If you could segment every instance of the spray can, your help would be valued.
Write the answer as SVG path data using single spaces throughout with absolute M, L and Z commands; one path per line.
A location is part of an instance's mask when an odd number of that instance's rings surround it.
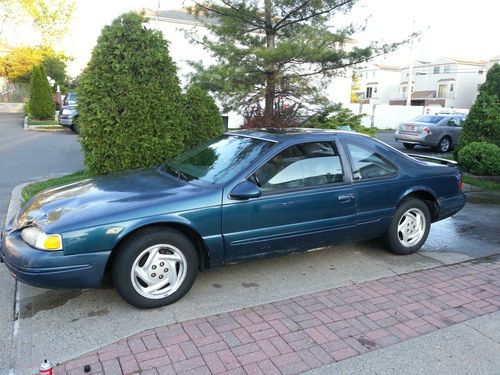
M 39 370 L 39 375 L 53 375 L 53 368 L 51 363 L 46 359 L 41 363 Z

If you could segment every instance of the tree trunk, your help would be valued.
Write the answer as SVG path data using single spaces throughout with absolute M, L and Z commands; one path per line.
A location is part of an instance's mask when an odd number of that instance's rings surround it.
M 266 125 L 272 123 L 274 116 L 274 105 L 276 84 L 275 83 L 276 74 L 273 63 L 269 63 L 266 68 L 266 79 L 265 98 L 264 117 L 264 121 Z M 266 32 L 266 49 L 275 49 L 275 32 L 273 28 L 272 19 L 272 0 L 265 0 L 265 10 Z

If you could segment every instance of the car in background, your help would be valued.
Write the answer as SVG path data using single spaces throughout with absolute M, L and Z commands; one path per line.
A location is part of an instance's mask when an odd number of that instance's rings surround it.
M 78 133 L 78 118 L 79 116 L 76 105 L 68 105 L 61 108 L 59 112 L 58 119 L 58 123 L 63 126 L 69 126 L 73 132 Z
M 411 149 L 416 145 L 433 147 L 437 152 L 444 153 L 451 151 L 455 145 L 459 144 L 462 125 L 466 118 L 465 114 L 441 114 L 439 113 L 434 115 L 421 115 L 410 121 L 401 123 L 395 133 L 395 138 L 397 142 L 402 142 L 405 148 Z
M 159 307 L 175 302 L 189 291 L 199 271 L 227 264 L 320 248 L 339 243 L 383 237 L 388 251 L 403 255 L 417 252 L 427 239 L 431 224 L 456 214 L 465 204 L 460 171 L 455 162 L 431 157 L 409 156 L 375 139 L 358 133 L 301 128 L 294 129 L 241 130 L 227 133 L 204 143 L 157 167 L 102 176 L 43 191 L 29 200 L 3 230 L 0 253 L 10 272 L 20 281 L 40 287 L 65 288 L 99 288 L 106 274 L 111 274 L 115 286 L 121 296 L 132 305 L 143 308 Z

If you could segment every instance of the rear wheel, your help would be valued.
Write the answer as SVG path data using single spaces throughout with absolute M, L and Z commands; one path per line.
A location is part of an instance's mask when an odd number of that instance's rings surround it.
M 450 151 L 452 147 L 452 142 L 450 137 L 446 136 L 440 140 L 440 141 L 437 147 L 437 151 L 441 153 L 445 153 Z
M 173 229 L 157 228 L 146 228 L 135 235 L 122 245 L 113 262 L 113 281 L 118 292 L 125 301 L 134 306 L 141 308 L 153 308 L 167 305 L 177 301 L 189 291 L 195 280 L 198 269 L 198 259 L 196 250 L 191 241 L 182 233 Z
M 429 209 L 423 201 L 415 198 L 410 198 L 401 203 L 397 209 L 392 219 L 390 226 L 385 235 L 385 239 L 388 250 L 396 254 L 405 255 L 418 251 L 425 242 L 428 236 L 430 229 L 430 223 L 431 219 Z
M 407 143 L 403 143 L 403 146 L 408 149 L 413 149 L 415 146 L 415 144 Z

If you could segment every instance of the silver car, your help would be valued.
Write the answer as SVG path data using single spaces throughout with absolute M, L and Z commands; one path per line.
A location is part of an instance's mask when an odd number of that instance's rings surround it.
M 412 149 L 415 145 L 428 146 L 432 147 L 438 152 L 444 153 L 451 151 L 453 147 L 459 143 L 460 135 L 463 123 L 466 118 L 464 114 L 437 114 L 435 115 L 422 115 L 408 122 L 401 123 L 395 134 L 395 141 L 402 142 L 405 148 Z

